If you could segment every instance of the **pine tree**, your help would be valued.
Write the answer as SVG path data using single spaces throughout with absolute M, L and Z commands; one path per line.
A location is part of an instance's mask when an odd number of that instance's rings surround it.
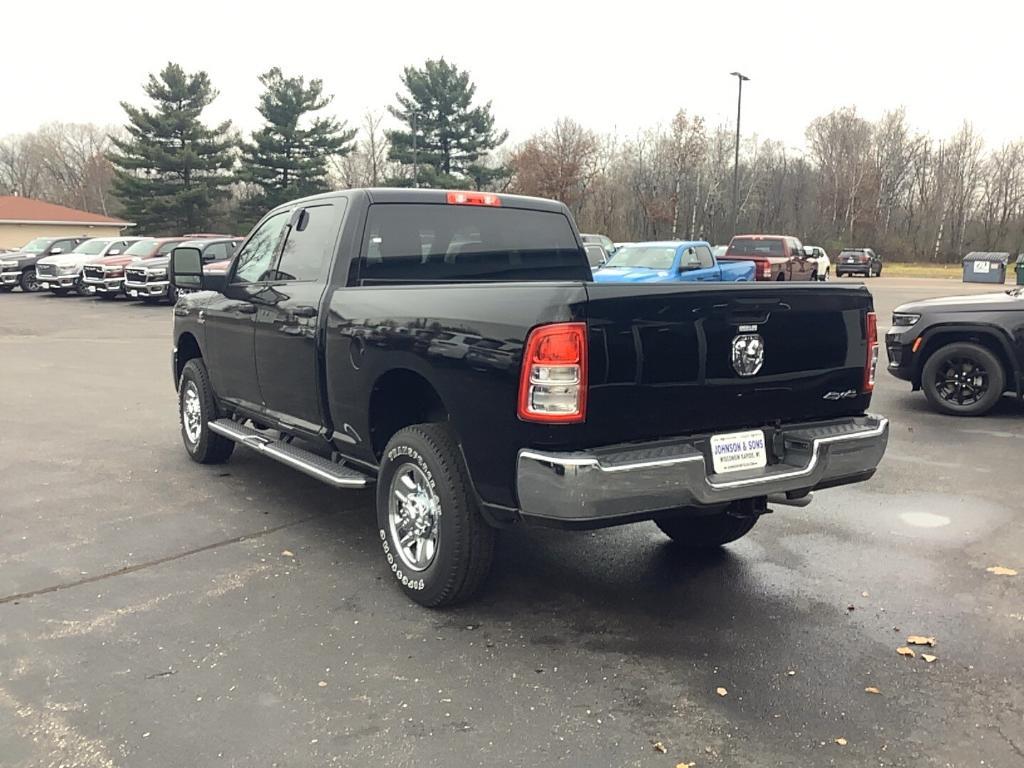
M 244 162 L 239 179 L 257 185 L 258 193 L 248 201 L 247 208 L 258 216 L 263 211 L 294 198 L 326 191 L 330 188 L 328 163 L 332 158 L 343 157 L 352 152 L 356 130 L 347 128 L 346 124 L 330 117 L 315 117 L 305 128 L 301 123 L 306 115 L 323 109 L 331 103 L 333 97 L 323 95 L 323 85 L 321 79 L 312 79 L 307 86 L 304 77 L 286 78 L 276 66 L 259 77 L 265 89 L 257 109 L 266 121 L 266 125 L 252 134 L 252 141 L 243 145 Z
M 127 138 L 110 137 L 117 150 L 109 156 L 115 168 L 114 192 L 124 205 L 124 217 L 136 222 L 140 230 L 149 234 L 176 234 L 213 229 L 216 203 L 228 198 L 234 155 L 230 120 L 210 129 L 200 121 L 201 112 L 218 96 L 206 72 L 186 73 L 179 64 L 169 63 L 157 76 L 151 75 L 143 90 L 155 104 L 153 110 L 121 103 L 128 117 Z
M 506 140 L 507 132 L 496 133 L 490 102 L 480 106 L 471 106 L 476 88 L 469 78 L 469 74 L 442 60 L 427 60 L 423 68 L 405 67 L 402 78 L 407 94 L 397 93 L 398 107 L 388 107 L 392 115 L 404 123 L 409 129 L 387 132 L 391 147 L 389 155 L 390 159 L 410 168 L 410 179 L 395 178 L 390 183 L 450 188 L 469 185 L 481 188 L 505 173 L 504 169 L 486 166 L 487 154 Z

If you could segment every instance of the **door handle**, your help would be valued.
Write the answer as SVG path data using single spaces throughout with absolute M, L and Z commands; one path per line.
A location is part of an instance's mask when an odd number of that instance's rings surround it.
M 243 303 L 235 307 L 235 311 L 239 312 L 241 314 L 255 314 L 257 310 L 256 305 L 249 303 Z
M 317 308 L 309 305 L 300 305 L 292 308 L 291 313 L 294 317 L 303 318 L 311 318 L 317 316 Z

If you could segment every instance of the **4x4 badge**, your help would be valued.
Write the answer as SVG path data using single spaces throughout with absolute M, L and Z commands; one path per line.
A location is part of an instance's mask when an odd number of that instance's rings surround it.
M 733 369 L 741 376 L 752 376 L 758 373 L 764 364 L 765 349 L 764 340 L 761 335 L 754 333 L 746 333 L 735 336 L 732 342 L 731 357 Z

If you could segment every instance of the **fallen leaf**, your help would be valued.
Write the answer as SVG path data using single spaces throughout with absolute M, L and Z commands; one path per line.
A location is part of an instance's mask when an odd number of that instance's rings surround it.
M 663 754 L 667 752 L 667 750 L 661 741 L 657 741 L 652 744 L 653 749 L 658 752 Z
M 786 672 L 788 676 L 794 676 L 796 675 L 796 671 L 794 670 L 790 670 Z
M 324 688 L 322 687 L 327 687 L 327 683 L 324 681 L 319 681 L 318 684 L 319 687 Z
M 896 652 L 902 656 L 913 658 L 917 656 L 914 651 L 908 647 L 904 646 L 896 649 Z
M 847 741 L 844 737 L 840 737 L 835 739 L 834 740 L 834 741 L 837 745 L 841 746 L 845 746 L 847 745 Z
M 906 642 L 910 645 L 917 645 L 936 646 L 936 640 L 934 637 L 911 635 L 907 637 Z
M 929 654 L 922 653 L 921 658 L 927 663 L 931 663 L 937 660 L 937 656 Z
M 727 695 L 728 693 L 727 689 L 723 687 L 719 687 L 715 689 L 718 695 L 723 697 Z
M 294 557 L 294 553 L 289 550 L 283 550 L 281 553 L 282 556 L 287 557 Z
M 693 768 L 697 764 L 694 762 L 680 762 L 676 764 L 675 768 Z
M 1013 569 L 1002 566 L 993 566 L 986 569 L 986 571 L 995 575 L 1004 576 L 1014 576 L 1019 575 L 1017 571 Z
M 876 695 L 881 693 L 880 689 L 876 687 L 870 686 L 872 687 L 867 687 L 865 688 L 865 692 L 871 694 L 876 694 Z
M 862 597 L 867 598 L 869 597 L 869 593 L 866 591 L 865 591 L 861 593 Z

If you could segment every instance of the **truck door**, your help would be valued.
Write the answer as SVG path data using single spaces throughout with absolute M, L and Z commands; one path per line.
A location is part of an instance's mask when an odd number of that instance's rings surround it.
M 347 201 L 343 196 L 324 200 L 296 209 L 291 216 L 271 285 L 259 299 L 259 307 L 255 317 L 255 358 L 261 393 L 268 415 L 285 424 L 315 434 L 325 426 L 320 350 L 322 346 L 318 319 L 332 261 L 337 249 L 338 239 Z
M 209 358 L 208 366 L 214 391 L 221 399 L 259 411 L 263 410 L 254 354 L 255 320 L 258 309 L 264 305 L 260 298 L 270 290 L 269 280 L 283 232 L 291 214 L 289 209 L 274 213 L 263 221 L 244 245 L 236 258 L 224 294 L 217 295 L 202 311 L 206 342 L 204 355 Z

